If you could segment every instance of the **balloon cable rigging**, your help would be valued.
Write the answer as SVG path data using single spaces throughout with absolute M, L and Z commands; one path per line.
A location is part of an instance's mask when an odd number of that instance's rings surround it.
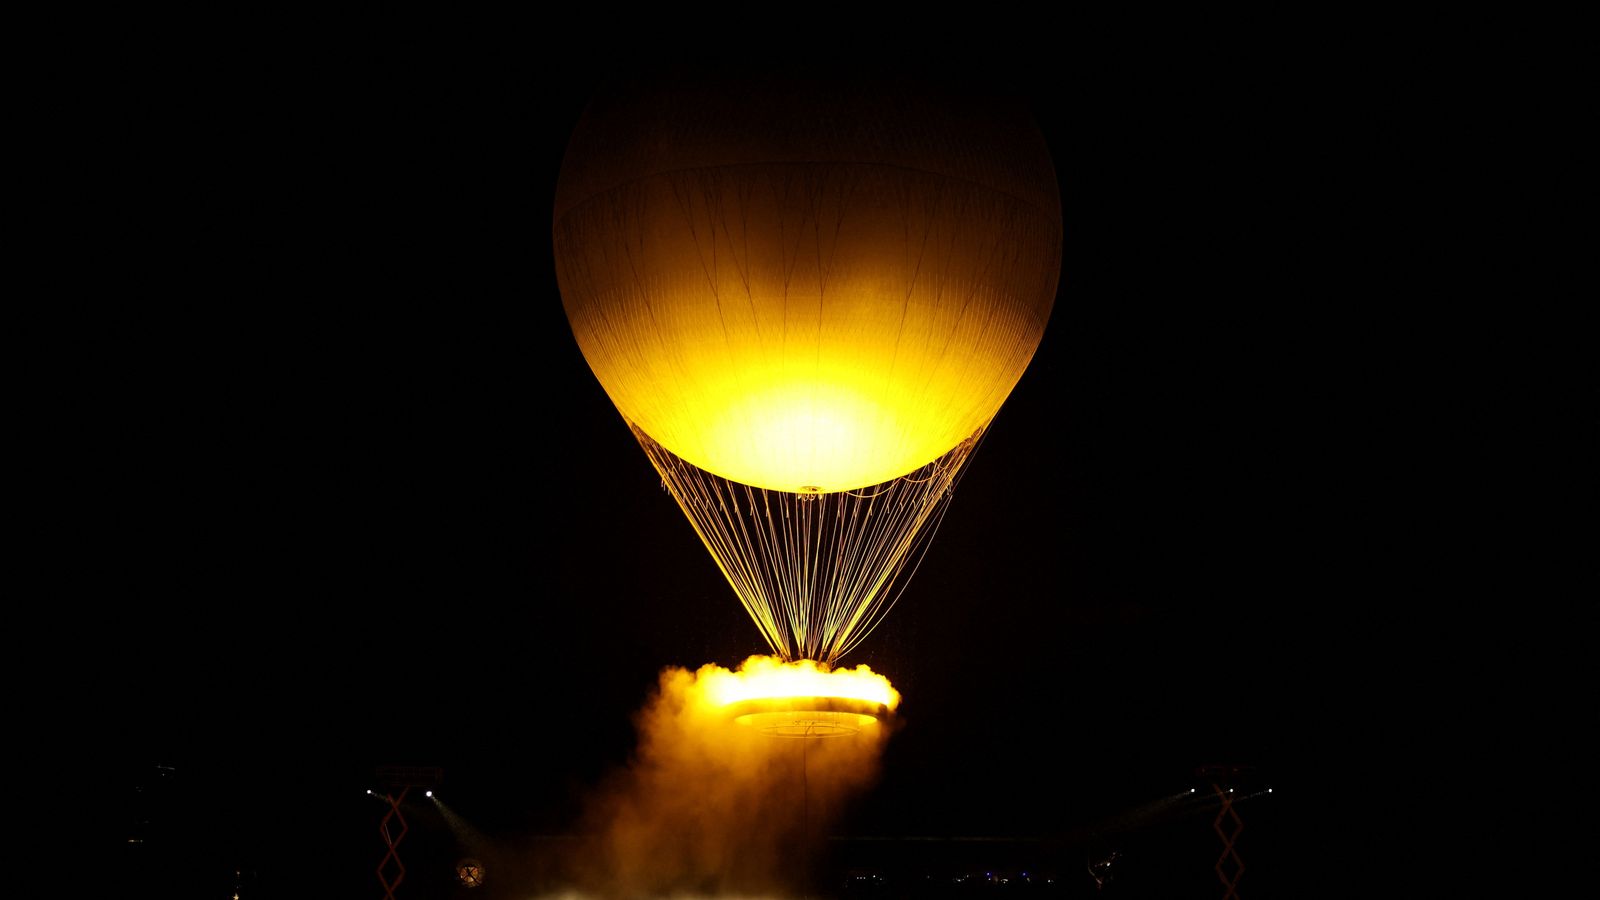
M 774 653 L 784 659 L 810 658 L 831 666 L 867 636 L 888 613 L 913 574 L 947 510 L 955 484 L 984 432 L 980 430 L 943 456 L 900 478 L 859 490 L 809 494 L 764 489 L 725 479 L 683 461 L 634 426 L 633 433 Z

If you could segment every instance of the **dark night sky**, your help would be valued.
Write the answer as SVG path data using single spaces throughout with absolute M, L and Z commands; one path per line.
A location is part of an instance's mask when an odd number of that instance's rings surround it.
M 121 249 L 103 264 L 120 273 L 116 313 L 90 322 L 73 414 L 91 436 L 72 461 L 81 475 L 63 527 L 90 552 L 68 578 L 111 604 L 96 628 L 93 711 L 107 719 L 130 766 L 166 762 L 224 793 L 303 789 L 305 798 L 362 790 L 374 763 L 442 764 L 461 808 L 489 827 L 554 832 L 569 826 L 583 790 L 628 756 L 633 715 L 664 665 L 733 664 L 764 645 L 583 362 L 564 320 L 551 263 L 549 212 L 566 137 L 607 64 L 577 49 L 551 58 L 504 47 L 253 54 L 241 61 L 222 45 L 161 71 L 150 109 L 129 105 Z M 1041 349 L 975 457 L 921 569 L 891 616 L 849 659 L 887 674 L 906 697 L 882 781 L 841 827 L 854 834 L 1050 835 L 1180 787 L 1202 762 L 1255 763 L 1280 785 L 1304 783 L 1313 748 L 1344 739 L 1334 724 L 1367 669 L 1358 652 L 1331 669 L 1354 619 L 1386 614 L 1351 594 L 1386 578 L 1405 549 L 1405 524 L 1365 529 L 1364 497 L 1407 480 L 1408 452 L 1374 469 L 1371 445 L 1401 439 L 1399 407 L 1368 404 L 1412 331 L 1362 296 L 1373 271 L 1352 161 L 1385 152 L 1381 134 L 1348 128 L 1349 110 L 1321 78 L 1260 76 L 1269 60 L 1143 52 L 1077 65 L 1025 54 L 987 71 L 1028 95 L 1055 155 L 1066 228 L 1061 290 Z

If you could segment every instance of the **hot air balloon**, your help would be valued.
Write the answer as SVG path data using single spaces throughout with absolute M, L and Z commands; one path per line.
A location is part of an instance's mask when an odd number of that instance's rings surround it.
M 881 74 L 678 73 L 615 83 L 592 99 L 571 137 L 557 186 L 553 230 L 557 277 L 566 314 L 582 354 L 777 657 L 833 663 L 866 636 L 895 603 L 943 514 L 964 464 L 1037 350 L 1055 298 L 1063 243 L 1059 193 L 1046 142 L 1021 102 L 961 85 Z

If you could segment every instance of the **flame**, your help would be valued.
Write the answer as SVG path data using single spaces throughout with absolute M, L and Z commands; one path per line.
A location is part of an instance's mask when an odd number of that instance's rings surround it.
M 852 668 L 830 669 L 814 660 L 804 659 L 787 662 L 772 656 L 755 655 L 748 658 L 736 670 L 730 671 L 714 664 L 703 666 L 695 675 L 702 700 L 714 709 L 749 700 L 814 697 L 844 698 L 884 705 L 891 712 L 900 704 L 900 694 L 883 675 L 877 674 L 864 664 Z
M 864 666 L 834 672 L 814 661 L 785 662 L 770 656 L 753 656 L 732 671 L 713 664 L 694 671 L 674 666 L 661 671 L 658 689 L 635 717 L 639 740 L 633 758 L 588 798 L 582 830 L 596 837 L 579 848 L 564 848 L 556 867 L 567 872 L 576 898 L 794 897 L 798 862 L 822 847 L 845 805 L 875 781 L 892 728 L 880 725 L 881 710 L 898 705 L 900 697 L 884 678 Z M 751 714 L 773 720 L 746 723 L 736 711 L 750 703 L 779 709 Z M 877 715 L 835 709 L 868 704 L 878 709 Z

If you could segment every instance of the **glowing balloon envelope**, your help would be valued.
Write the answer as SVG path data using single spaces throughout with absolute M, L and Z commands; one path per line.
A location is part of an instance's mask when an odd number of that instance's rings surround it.
M 991 420 L 1033 356 L 1049 317 L 1059 272 L 1061 227 L 1058 190 L 1045 142 L 1026 112 L 986 96 L 941 92 L 911 81 L 684 80 L 622 89 L 595 99 L 572 138 L 558 185 L 554 232 L 561 296 L 583 354 L 616 406 L 630 422 L 681 459 L 730 480 L 772 490 L 834 492 L 886 482 L 937 459 Z
M 800 632 L 831 616 L 847 632 L 872 619 L 886 592 L 975 442 L 1018 381 L 1039 344 L 1054 301 L 1060 264 L 1062 230 L 1058 190 L 1046 143 L 1026 110 L 1004 98 L 901 78 L 799 79 L 752 75 L 741 79 L 682 77 L 620 85 L 594 99 L 574 133 L 561 171 L 554 214 L 555 256 L 563 304 L 585 359 L 666 480 L 764 632 Z M 929 489 L 900 499 L 905 524 L 865 561 L 819 565 L 797 559 L 798 582 L 755 557 L 814 555 L 815 549 L 776 534 L 740 535 L 740 515 L 759 519 L 791 499 L 840 494 L 869 500 L 907 477 Z M 704 489 L 696 473 L 707 473 L 748 490 L 731 520 L 722 488 Z M 855 610 L 829 611 L 842 592 Z M 810 654 L 803 640 L 779 655 Z M 843 643 L 820 638 L 831 658 Z M 774 590 L 792 595 L 782 601 L 756 595 Z

